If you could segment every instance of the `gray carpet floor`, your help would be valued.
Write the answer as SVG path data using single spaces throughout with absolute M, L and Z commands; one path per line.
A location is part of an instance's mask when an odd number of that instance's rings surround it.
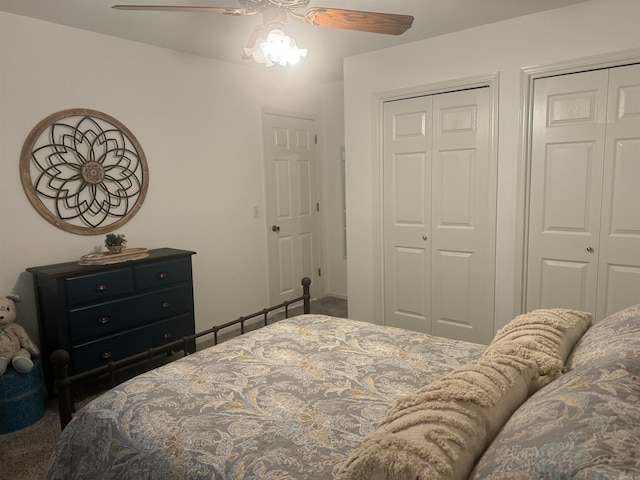
M 47 399 L 45 406 L 45 413 L 42 419 L 32 425 L 15 432 L 0 435 L 0 479 L 23 480 L 39 480 L 44 479 L 48 468 L 50 455 L 59 436 L 60 430 L 56 400 Z M 324 297 L 312 302 L 311 312 L 347 318 L 347 300 L 335 297 Z M 75 406 L 79 409 L 102 391 L 109 388 L 109 384 L 99 384 L 80 394 Z M 302 307 L 297 307 L 290 310 L 289 316 L 294 316 L 302 313 Z M 224 341 L 236 334 L 232 332 L 222 334 L 219 340 Z M 282 313 L 270 318 L 270 324 L 284 317 Z M 245 332 L 259 327 L 258 323 L 248 324 Z M 207 341 L 197 345 L 199 350 L 208 346 Z

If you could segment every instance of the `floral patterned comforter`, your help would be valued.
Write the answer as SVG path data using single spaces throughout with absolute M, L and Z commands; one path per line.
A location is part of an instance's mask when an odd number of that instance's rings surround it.
M 349 455 L 377 426 L 385 411 L 399 398 L 481 355 L 486 346 L 322 315 L 302 315 L 246 334 L 139 376 L 107 392 L 82 409 L 62 433 L 53 455 L 48 478 L 107 479 L 245 479 L 250 480 L 331 479 Z
M 577 343 L 567 363 L 565 374 L 530 397 L 512 416 L 478 462 L 469 480 L 640 480 L 640 303 L 616 313 L 594 324 Z

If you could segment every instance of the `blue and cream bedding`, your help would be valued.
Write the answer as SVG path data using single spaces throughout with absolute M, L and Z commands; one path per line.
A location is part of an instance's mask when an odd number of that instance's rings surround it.
M 499 331 L 489 347 L 350 320 L 317 315 L 302 315 L 241 336 L 137 377 L 104 394 L 80 411 L 62 434 L 53 456 L 49 479 L 194 479 L 299 480 L 303 479 L 378 480 L 640 480 L 640 303 L 592 325 L 589 313 L 560 309 L 540 310 L 521 315 Z
M 486 346 L 321 315 L 301 315 L 246 334 L 139 376 L 107 392 L 82 409 L 64 431 L 53 455 L 49 478 L 106 479 L 245 479 L 249 480 L 332 479 L 348 457 L 378 425 L 380 419 L 397 400 L 462 365 L 481 356 Z
M 470 480 L 522 480 L 547 479 L 570 480 L 640 480 L 640 303 L 620 311 L 594 324 L 578 341 L 566 364 L 566 373 L 530 397 L 512 416 L 478 462 Z

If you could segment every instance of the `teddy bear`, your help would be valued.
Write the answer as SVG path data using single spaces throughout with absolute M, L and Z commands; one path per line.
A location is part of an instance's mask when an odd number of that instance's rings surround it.
M 33 369 L 34 365 L 32 358 L 39 356 L 39 348 L 30 338 L 28 334 L 24 328 L 14 322 L 17 316 L 17 311 L 16 304 L 21 302 L 19 295 L 11 294 L 4 297 L 0 297 L 0 375 L 4 374 L 10 361 L 15 370 L 20 373 L 27 373 Z

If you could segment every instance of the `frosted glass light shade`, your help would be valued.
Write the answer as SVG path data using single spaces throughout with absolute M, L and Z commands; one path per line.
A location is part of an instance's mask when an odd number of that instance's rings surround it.
M 298 48 L 294 39 L 290 37 L 282 30 L 277 28 L 269 31 L 266 39 L 259 37 L 253 47 L 244 49 L 246 55 L 252 57 L 255 62 L 259 63 L 263 63 L 267 66 L 278 64 L 282 66 L 292 65 L 298 63 L 301 58 L 307 56 L 307 49 L 302 49 Z

